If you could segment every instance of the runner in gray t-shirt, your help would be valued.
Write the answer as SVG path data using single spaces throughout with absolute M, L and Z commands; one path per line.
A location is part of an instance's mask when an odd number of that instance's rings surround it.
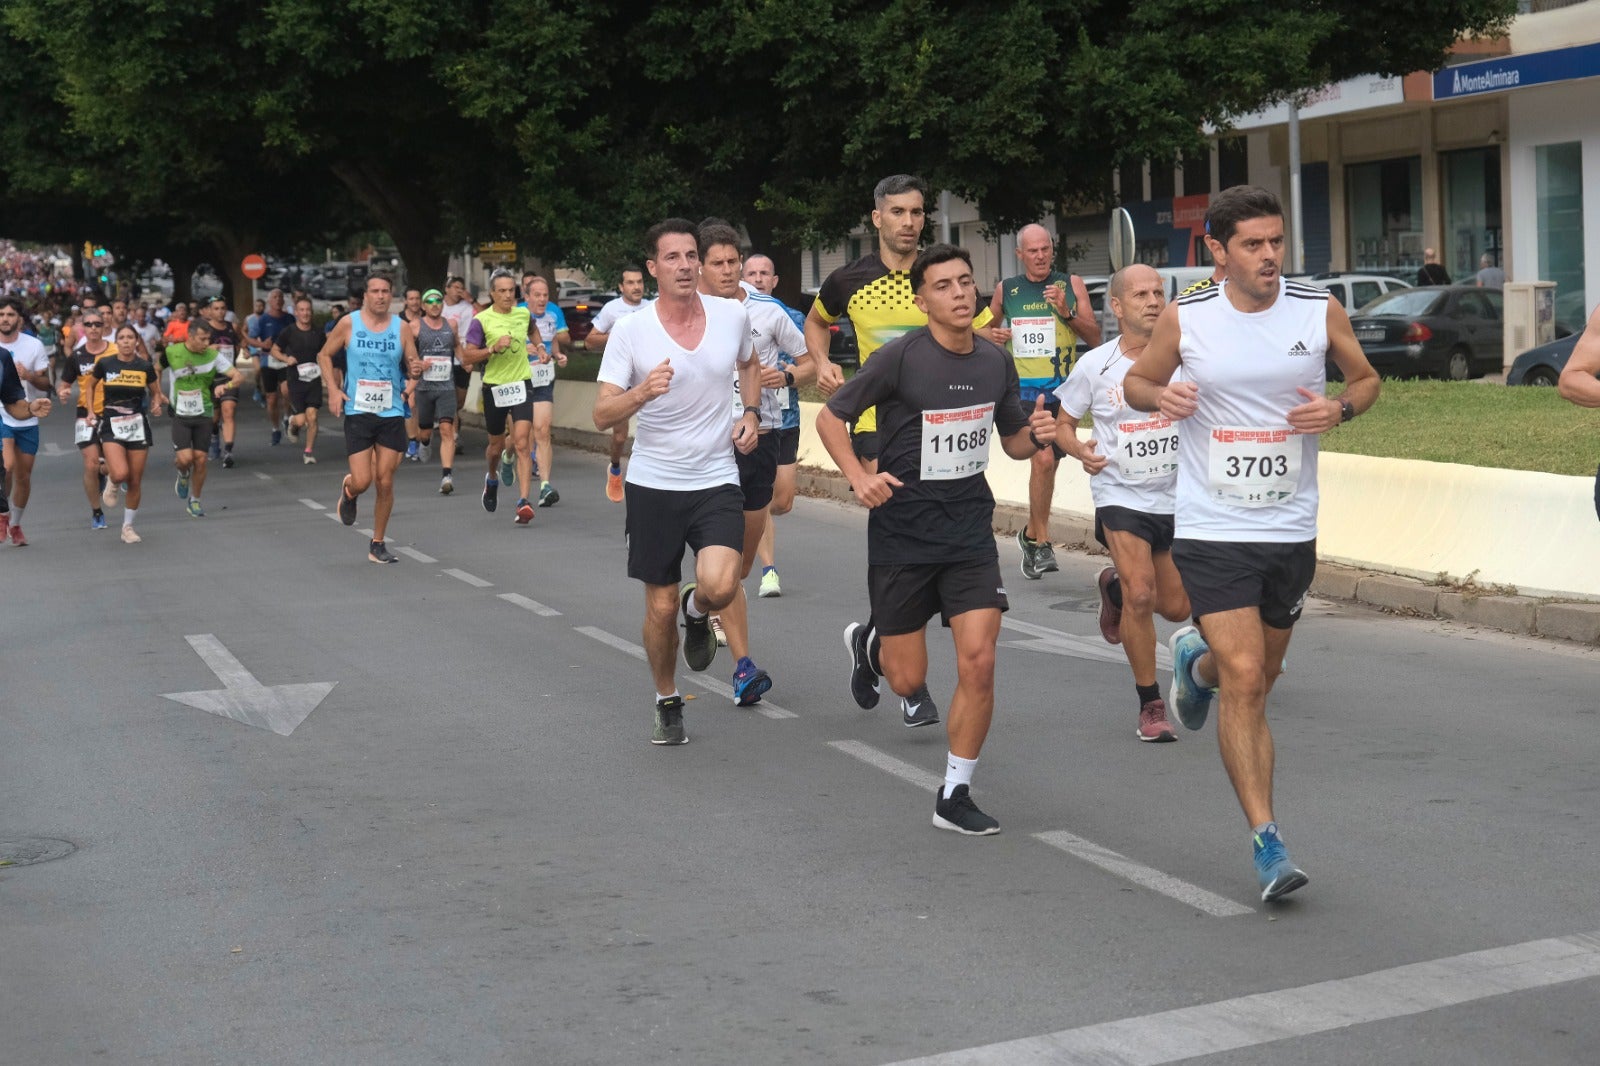
M 446 496 L 453 492 L 452 467 L 456 444 L 457 399 L 454 381 L 454 371 L 459 362 L 460 337 L 451 324 L 443 318 L 443 295 L 438 289 L 429 289 L 422 296 L 423 318 L 409 325 L 416 337 L 418 354 L 423 364 L 423 373 L 415 392 L 415 411 L 421 448 L 420 459 L 425 462 L 429 460 L 434 424 L 439 426 L 442 475 L 439 492 Z

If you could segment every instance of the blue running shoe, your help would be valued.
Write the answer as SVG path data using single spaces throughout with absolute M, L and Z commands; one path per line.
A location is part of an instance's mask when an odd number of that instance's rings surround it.
M 178 474 L 175 483 L 174 488 L 178 499 L 183 500 L 187 500 L 189 496 L 191 475 L 189 471 L 183 471 Z
M 500 467 L 500 481 L 509 484 L 516 480 L 516 457 L 514 452 L 508 449 L 502 452 Z
M 1308 884 L 1309 877 L 1292 862 L 1279 835 L 1276 822 L 1267 825 L 1261 833 L 1253 835 L 1254 862 L 1262 892 L 1261 899 L 1266 902 L 1272 902 Z
M 1207 719 L 1214 690 L 1201 687 L 1194 682 L 1190 667 L 1209 649 L 1196 627 L 1186 626 L 1173 633 L 1168 642 L 1173 662 L 1173 684 L 1171 690 L 1173 707 L 1180 722 L 1188 729 L 1195 730 L 1202 728 Z
M 486 512 L 493 513 L 497 508 L 497 501 L 499 482 L 486 475 L 484 486 L 481 498 L 482 506 Z
M 747 707 L 759 702 L 763 694 L 770 690 L 772 682 L 768 674 L 757 666 L 748 656 L 739 659 L 732 677 L 732 684 L 736 705 L 743 707 Z
M 93 513 L 91 517 L 91 530 L 103 530 L 107 528 L 107 523 L 103 513 Z

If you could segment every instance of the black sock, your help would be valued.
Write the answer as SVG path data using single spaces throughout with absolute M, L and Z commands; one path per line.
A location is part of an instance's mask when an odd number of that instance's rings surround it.
M 370 543 L 370 548 L 375 549 L 379 548 L 383 546 L 384 542 L 380 540 L 372 540 Z
M 1114 574 L 1107 586 L 1107 595 L 1113 606 L 1120 610 L 1123 606 L 1122 590 L 1120 582 L 1120 577 Z
M 1136 684 L 1136 690 L 1138 694 L 1141 706 L 1147 703 L 1161 699 L 1160 690 L 1158 684 L 1153 684 L 1148 686 Z
M 103 517 L 103 510 L 97 507 L 92 510 L 92 516 L 98 518 Z
M 442 476 L 446 477 L 450 477 L 452 474 L 452 468 L 447 466 L 442 468 Z

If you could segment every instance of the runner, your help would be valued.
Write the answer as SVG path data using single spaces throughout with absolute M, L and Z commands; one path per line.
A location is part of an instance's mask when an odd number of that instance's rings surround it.
M 629 264 L 621 272 L 618 297 L 607 302 L 593 321 L 591 330 L 584 340 L 586 351 L 603 351 L 611 333 L 622 319 L 642 309 L 644 305 L 644 275 L 641 268 Z M 622 503 L 624 498 L 624 484 L 621 464 L 629 430 L 628 424 L 624 422 L 612 427 L 606 491 L 607 498 L 613 502 Z
M 302 296 L 295 299 L 293 323 L 276 334 L 271 351 L 274 358 L 283 364 L 288 418 L 286 431 L 291 442 L 298 442 L 301 430 L 305 432 L 303 465 L 315 464 L 314 446 L 318 431 L 318 413 L 323 403 L 322 373 L 318 356 L 327 335 L 312 326 L 313 306 L 310 297 Z
M 778 431 L 778 458 L 769 515 L 756 552 L 763 566 L 758 596 L 765 598 L 781 597 L 782 589 L 775 561 L 775 517 L 791 512 L 795 495 L 800 423 L 799 392 L 795 386 L 814 379 L 816 374 L 815 362 L 803 346 L 793 351 L 780 350 L 778 368 L 786 372 L 787 388 L 779 391 L 782 421 Z M 757 291 L 771 297 L 779 279 L 770 256 L 754 254 L 746 258 L 743 280 Z M 773 299 L 799 330 L 804 330 L 805 315 Z
M 1083 278 L 1054 269 L 1055 239 L 1042 225 L 1030 224 L 1018 231 L 1016 254 L 1024 273 L 1000 281 L 990 301 L 990 314 L 1006 323 L 995 331 L 992 339 L 1007 346 L 1017 364 L 1023 405 L 1030 407 L 1037 396 L 1046 396 L 1046 407 L 1054 413 L 1059 407 L 1054 392 L 1062 384 L 1078 357 L 1080 345 L 1093 348 L 1102 342 Z M 1058 569 L 1049 535 L 1049 520 L 1060 453 L 1060 448 L 1037 452 L 1032 461 L 1029 480 L 1029 517 L 1026 527 L 1017 533 L 1023 576 L 1033 581 Z
M 174 490 L 191 517 L 204 517 L 202 494 L 206 478 L 209 446 L 214 430 L 214 408 L 216 400 L 233 385 L 238 374 L 233 362 L 223 357 L 211 343 L 211 326 L 207 320 L 191 321 L 184 342 L 169 345 L 162 354 L 163 365 L 171 371 L 169 401 L 173 414 L 171 431 L 177 474 Z
M 567 351 L 572 345 L 564 315 L 559 306 L 550 302 L 548 282 L 542 276 L 534 275 L 525 284 L 526 307 L 543 345 L 530 340 L 529 356 L 532 379 L 534 468 L 540 480 L 538 507 L 553 506 L 560 498 L 551 481 L 553 470 L 553 450 L 551 434 L 555 369 L 567 365 Z
M 126 324 L 116 332 L 116 354 L 97 360 L 92 371 L 103 392 L 103 417 L 99 424 L 99 437 L 109 474 L 101 499 L 107 509 L 117 504 L 119 487 L 125 493 L 121 540 L 129 545 L 142 540 L 133 527 L 142 498 L 142 481 L 152 437 L 148 414 L 161 415 L 164 403 L 155 366 L 143 353 L 142 341 L 135 327 Z
M 235 375 L 233 383 L 223 394 L 215 405 L 216 414 L 219 424 L 211 444 L 210 456 L 221 460 L 223 467 L 230 469 L 236 464 L 233 453 L 235 443 L 238 406 L 252 375 L 247 372 Z M 218 296 L 207 302 L 202 309 L 201 316 L 211 327 L 210 346 L 217 349 L 219 356 L 228 360 L 239 370 L 246 370 L 240 366 L 238 336 L 226 320 L 226 304 L 222 297 Z M 258 361 L 247 357 L 244 361 L 248 366 L 258 366 Z M 183 334 L 187 336 L 187 322 Z
M 404 299 L 400 317 L 407 326 L 412 327 L 413 337 L 417 336 L 413 327 L 422 319 L 421 288 L 408 286 L 404 291 Z M 404 459 L 413 462 L 423 462 L 422 448 L 416 409 L 413 407 L 408 411 L 406 425 L 408 443 Z
M 1278 675 L 1316 567 L 1318 436 L 1368 409 L 1378 399 L 1379 381 L 1356 341 L 1344 308 L 1326 290 L 1285 280 L 1279 272 L 1284 242 L 1283 212 L 1276 196 L 1255 186 L 1237 186 L 1213 196 L 1207 212 L 1207 246 L 1226 274 L 1222 283 L 1181 298 L 1163 312 L 1146 347 L 1124 379 L 1129 407 L 1161 414 L 1180 424 L 1173 557 L 1200 628 L 1184 627 L 1172 636 L 1174 709 L 1186 728 L 1203 726 L 1214 691 L 1219 695 L 1218 735 L 1222 758 L 1252 833 L 1254 857 L 1263 900 L 1272 901 L 1307 884 L 1307 876 L 1289 859 L 1272 810 L 1274 747 L 1266 716 L 1266 699 Z M 1346 389 L 1338 400 L 1325 397 L 1325 357 L 1331 357 L 1345 375 Z
M 704 294 L 743 302 L 759 370 L 761 387 L 754 393 L 743 393 L 735 382 L 732 417 L 737 421 L 742 417 L 747 399 L 754 399 L 758 414 L 758 439 L 754 449 L 735 455 L 743 501 L 743 535 L 739 585 L 730 603 L 715 616 L 736 663 L 731 681 L 736 703 L 741 706 L 754 705 L 771 686 L 771 678 L 749 656 L 748 605 L 742 582 L 751 572 L 766 526 L 779 456 L 779 430 L 783 417 L 782 402 L 795 375 L 779 366 L 782 351 L 804 351 L 804 335 L 777 301 L 742 283 L 743 266 L 737 231 L 719 220 L 701 224 L 698 236 L 701 265 L 700 291 Z
M 439 489 L 441 496 L 453 493 L 452 470 L 456 447 L 455 423 L 457 415 L 456 394 L 453 375 L 458 365 L 461 342 L 452 325 L 442 317 L 445 296 L 437 289 L 430 289 L 421 296 L 423 316 L 412 328 L 423 370 L 415 391 L 415 405 L 423 461 L 429 458 L 434 424 L 438 422 L 442 476 Z
M 933 825 L 972 836 L 998 833 L 999 823 L 975 806 L 969 785 L 993 715 L 995 654 L 1002 613 L 1008 608 L 993 531 L 994 500 L 985 476 L 992 436 L 998 432 L 1005 454 L 1022 461 L 1053 444 L 1056 423 L 1039 396 L 1030 415 L 1021 404 L 1016 366 L 1003 350 L 973 332 L 973 317 L 981 305 L 966 250 L 941 243 L 921 252 L 912 265 L 908 280 L 929 323 L 890 342 L 833 396 L 817 417 L 818 437 L 850 482 L 858 503 L 868 508 L 868 584 L 873 623 L 850 623 L 843 632 L 851 657 L 850 687 L 860 706 L 875 705 L 880 675 L 903 697 L 926 690 L 926 625 L 937 614 L 951 630 L 957 654 L 958 684 L 949 709 L 949 748 L 944 785 L 937 791 Z M 874 472 L 857 455 L 846 424 L 876 405 L 880 413 L 881 465 Z
M 147 304 L 141 303 L 132 309 L 131 323 L 137 328 L 144 343 L 146 352 L 153 357 L 163 351 L 165 346 L 162 340 L 162 331 L 151 319 Z
M 656 690 L 653 744 L 676 745 L 687 742 L 682 700 L 675 683 L 677 640 L 675 617 L 682 612 L 684 661 L 692 671 L 708 669 L 717 648 L 708 615 L 727 607 L 736 594 L 744 525 L 736 452 L 749 453 L 758 443 L 758 406 L 746 406 L 730 428 L 728 389 L 737 369 L 743 395 L 759 393 L 759 365 L 751 352 L 749 318 L 741 304 L 697 293 L 698 233 L 692 222 L 677 217 L 657 224 L 646 234 L 647 265 L 661 292 L 656 302 L 616 324 L 599 371 L 593 424 L 602 432 L 636 417 L 635 447 L 626 478 L 628 574 L 645 585 L 644 641 Z M 679 587 L 684 548 L 695 551 L 695 579 Z
M 444 288 L 445 299 L 442 316 L 451 323 L 464 347 L 468 329 L 477 311 L 467 292 L 465 281 L 460 276 L 452 275 L 447 278 Z M 470 386 L 471 370 L 458 359 L 453 373 L 458 411 L 465 410 L 467 393 Z
M 97 312 L 82 320 L 84 342 L 73 349 L 63 368 L 62 378 L 56 392 L 62 404 L 68 403 L 73 383 L 77 384 L 78 395 L 75 416 L 74 437 L 83 460 L 82 483 L 91 508 L 91 529 L 100 530 L 107 528 L 101 504 L 103 458 L 98 436 L 98 421 L 103 411 L 103 393 L 92 369 L 99 359 L 114 356 L 114 349 L 104 336 L 104 318 Z
M 495 476 L 507 443 L 508 428 L 519 495 L 514 521 L 519 525 L 529 525 L 535 514 L 529 499 L 532 465 L 531 453 L 533 406 L 531 391 L 531 367 L 526 352 L 533 328 L 528 309 L 516 307 L 516 279 L 508 272 L 496 272 L 490 279 L 492 306 L 474 316 L 461 358 L 469 366 L 484 364 L 482 392 L 485 425 L 489 440 L 485 455 L 488 468 L 481 500 L 486 512 L 493 513 L 497 507 L 499 480 Z
M 169 343 L 183 340 L 186 334 L 190 317 L 188 305 L 183 302 L 177 302 L 173 307 L 168 320 L 163 330 L 163 340 Z
M 256 311 L 248 325 L 248 344 L 257 356 L 260 374 L 259 389 L 264 396 L 272 446 L 279 445 L 287 431 L 289 418 L 286 365 L 274 352 L 274 344 L 279 334 L 295 323 L 295 316 L 285 309 L 285 296 L 281 288 L 269 290 L 265 303 L 256 300 Z
M 0 410 L 0 453 L 3 457 L 3 490 L 0 499 L 10 498 L 9 535 L 12 544 L 20 548 L 29 544 L 21 526 L 25 509 L 31 497 L 31 476 L 39 447 L 39 424 L 37 416 L 16 417 L 8 410 Z M 0 300 L 0 349 L 9 352 L 15 374 L 22 384 L 26 401 L 47 398 L 51 392 L 48 353 L 39 339 L 22 331 L 26 308 L 17 296 L 2 296 Z M 0 543 L 7 534 L 0 528 Z
M 342 481 L 336 512 L 345 526 L 353 525 L 357 515 L 357 498 L 376 482 L 376 499 L 368 558 L 373 563 L 391 564 L 399 561 L 385 546 L 386 526 L 393 508 L 393 478 L 405 449 L 405 411 L 415 377 L 421 373 L 414 340 L 397 315 L 391 315 L 392 283 L 383 273 L 374 273 L 366 281 L 362 308 L 339 320 L 327 338 L 317 358 L 322 378 L 328 382 L 330 404 L 343 410 L 349 472 Z M 335 375 L 334 354 L 344 349 L 347 374 Z M 355 387 L 348 394 L 345 387 L 353 382 Z
M 1178 431 L 1170 419 L 1135 412 L 1126 405 L 1122 382 L 1135 357 L 1143 350 L 1166 303 L 1164 280 L 1155 269 L 1142 264 L 1126 267 L 1111 278 L 1107 292 L 1109 305 L 1120 326 L 1118 337 L 1082 355 L 1058 390 L 1057 445 L 1091 475 L 1096 539 L 1110 551 L 1114 566 L 1102 569 L 1097 582 L 1101 598 L 1100 627 L 1108 643 L 1121 643 L 1132 670 L 1139 702 L 1136 735 L 1141 742 L 1164 742 L 1176 740 L 1157 684 L 1155 611 L 1173 623 L 1187 619 L 1190 606 L 1171 556 Z M 1080 443 L 1074 429 L 1085 412 L 1093 415 L 1094 439 Z
M 51 405 L 47 397 L 29 399 L 26 393 L 23 379 L 19 374 L 11 353 L 0 347 L 0 411 L 7 419 L 21 422 L 46 416 L 50 413 Z M 0 541 L 4 540 L 13 517 L 3 486 L 0 482 Z

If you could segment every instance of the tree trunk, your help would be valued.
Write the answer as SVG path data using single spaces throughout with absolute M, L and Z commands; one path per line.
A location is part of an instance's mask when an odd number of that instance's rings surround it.
M 448 271 L 448 250 L 441 238 L 441 217 L 435 197 L 421 186 L 377 164 L 356 160 L 342 160 L 332 165 L 331 171 L 372 213 L 394 242 L 404 263 L 410 284 L 425 288 L 441 286 Z
M 241 327 L 246 316 L 253 311 L 253 282 L 243 274 L 240 265 L 244 257 L 255 251 L 256 238 L 254 234 L 241 234 L 228 231 L 218 231 L 212 235 L 210 243 L 217 259 L 215 265 L 223 287 L 223 297 L 240 319 Z
M 808 312 L 812 302 L 802 291 L 802 250 L 786 242 L 779 244 L 774 237 L 777 219 L 767 212 L 753 212 L 746 224 L 752 243 L 751 254 L 763 254 L 772 259 L 778 283 L 773 295 L 790 307 L 804 313 Z
M 179 246 L 171 249 L 166 261 L 172 273 L 173 291 L 172 302 L 192 303 L 192 282 L 194 272 L 201 260 L 201 254 L 197 248 L 186 246 Z

